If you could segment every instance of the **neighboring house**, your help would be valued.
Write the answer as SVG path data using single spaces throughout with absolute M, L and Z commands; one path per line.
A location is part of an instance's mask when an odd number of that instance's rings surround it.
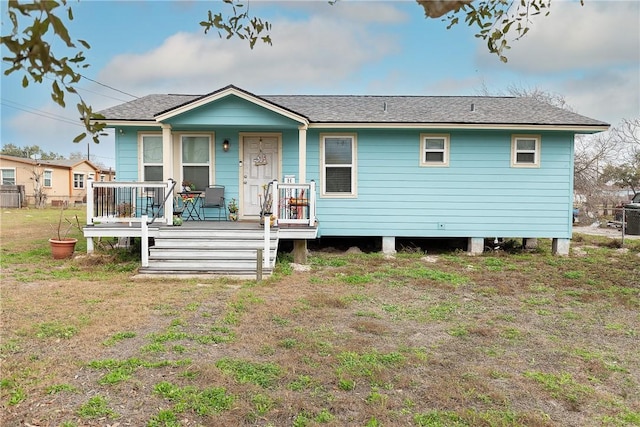
M 87 187 L 87 180 L 99 178 L 101 174 L 101 169 L 86 160 L 35 160 L 0 154 L 0 184 L 5 185 L 24 185 L 25 189 L 27 204 L 33 205 L 35 203 L 34 196 L 35 187 L 34 178 L 40 175 L 43 191 L 46 196 L 46 204 L 56 206 L 86 202 Z
M 117 181 L 192 181 L 200 191 L 212 183 L 226 186 L 226 197 L 238 200 L 240 219 L 258 219 L 262 185 L 272 180 L 316 183 L 317 237 L 380 236 L 384 252 L 394 252 L 397 238 L 468 238 L 470 252 L 482 252 L 485 238 L 553 238 L 555 252 L 568 253 L 572 229 L 574 135 L 604 132 L 610 125 L 529 98 L 469 96 L 352 96 L 256 95 L 232 85 L 204 95 L 150 95 L 100 112 L 109 127 L 115 129 Z

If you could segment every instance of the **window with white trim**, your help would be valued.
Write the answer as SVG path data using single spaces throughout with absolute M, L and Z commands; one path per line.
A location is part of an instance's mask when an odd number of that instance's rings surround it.
M 195 185 L 196 190 L 203 190 L 210 185 L 211 169 L 211 156 L 212 151 L 211 142 L 211 137 L 207 135 L 181 135 L 182 166 L 182 180 L 191 183 Z
M 540 159 L 541 143 L 540 136 L 534 135 L 514 135 L 512 138 L 512 146 L 511 167 L 540 167 Z
M 52 187 L 52 183 L 53 171 L 51 170 L 44 170 L 43 175 L 43 183 L 44 187 Z
M 450 136 L 447 134 L 420 134 L 421 142 L 421 153 L 420 166 L 443 167 L 449 166 L 449 156 Z
M 356 159 L 357 145 L 355 135 L 350 135 L 322 135 L 321 140 L 322 170 L 322 194 L 328 196 L 356 196 Z
M 16 173 L 15 169 L 11 168 L 2 168 L 4 169 L 0 169 L 0 181 L 2 185 L 16 185 Z
M 81 173 L 74 173 L 73 176 L 73 188 L 76 189 L 81 189 L 85 188 L 85 175 Z
M 142 166 L 141 164 L 142 175 L 141 177 L 142 181 L 163 181 L 163 144 L 161 135 L 147 135 L 141 135 Z

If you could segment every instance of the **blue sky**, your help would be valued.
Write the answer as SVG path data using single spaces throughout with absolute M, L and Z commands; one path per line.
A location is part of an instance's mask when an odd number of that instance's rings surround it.
M 203 94 L 233 84 L 257 94 L 478 95 L 485 86 L 494 95 L 506 94 L 509 86 L 539 90 L 562 95 L 575 112 L 616 125 L 623 119 L 640 118 L 640 1 L 586 0 L 583 7 L 576 1 L 553 1 L 550 16 L 535 18 L 532 29 L 525 38 L 512 43 L 507 65 L 487 52 L 485 42 L 474 37 L 474 31 L 462 24 L 448 30 L 440 19 L 425 19 L 423 9 L 414 1 L 364 1 L 342 0 L 332 7 L 325 1 L 249 1 L 251 11 L 272 23 L 273 46 L 259 45 L 251 51 L 245 41 L 220 39 L 215 31 L 205 35 L 198 22 L 205 19 L 208 10 L 216 12 L 223 7 L 218 1 L 70 1 L 75 18 L 68 26 L 74 39 L 85 39 L 92 45 L 86 56 L 90 66 L 81 73 L 103 85 L 84 80 L 79 87 L 83 98 L 97 110 L 122 103 L 150 93 L 176 93 Z M 45 150 L 67 155 L 71 152 L 87 152 L 87 141 L 75 145 L 71 140 L 84 129 L 76 123 L 78 119 L 74 98 L 68 95 L 66 110 L 50 101 L 49 84 L 22 88 L 18 76 L 1 76 L 1 144 L 12 143 L 19 146 L 38 145 Z M 112 132 L 98 145 L 91 143 L 90 150 L 95 160 L 107 166 L 115 166 Z M 2 2 L 2 34 L 9 30 L 6 3 Z

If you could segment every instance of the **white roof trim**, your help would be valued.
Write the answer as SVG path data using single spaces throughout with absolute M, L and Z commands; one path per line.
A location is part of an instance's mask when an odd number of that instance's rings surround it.
M 158 127 L 161 125 L 155 121 L 139 120 L 102 120 L 96 119 L 91 121 L 94 123 L 104 123 L 107 127 L 118 126 L 130 126 L 151 127 Z
M 308 120 L 304 117 L 259 98 L 239 90 L 235 88 L 231 87 L 215 93 L 182 106 L 173 109 L 156 117 L 156 122 L 161 122 L 212 102 L 223 98 L 230 95 L 234 95 L 247 101 L 286 117 L 305 125 L 308 125 Z
M 325 129 L 429 129 L 462 129 L 485 130 L 530 130 L 534 129 L 538 131 L 554 131 L 563 130 L 567 131 L 592 133 L 609 130 L 609 126 L 604 125 L 598 126 L 555 125 L 521 124 L 472 124 L 450 123 L 360 123 L 356 122 L 352 123 L 338 123 L 329 122 L 325 123 L 309 123 L 308 128 Z

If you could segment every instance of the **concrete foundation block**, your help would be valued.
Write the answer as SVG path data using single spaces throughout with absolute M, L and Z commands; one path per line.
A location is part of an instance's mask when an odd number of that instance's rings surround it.
M 552 241 L 552 252 L 554 255 L 565 256 L 569 256 L 570 243 L 570 239 L 566 239 L 554 238 Z
M 483 253 L 484 249 L 484 238 L 480 238 L 474 237 L 468 239 L 468 249 L 467 251 L 468 255 L 479 255 Z
M 538 247 L 538 242 L 537 238 L 524 238 L 523 241 L 523 245 L 524 249 L 537 249 Z
M 307 240 L 293 240 L 293 251 L 294 263 L 299 264 L 307 264 Z
M 382 252 L 386 255 L 392 255 L 396 254 L 396 250 L 395 247 L 396 241 L 395 237 L 389 236 L 383 236 L 382 239 Z

